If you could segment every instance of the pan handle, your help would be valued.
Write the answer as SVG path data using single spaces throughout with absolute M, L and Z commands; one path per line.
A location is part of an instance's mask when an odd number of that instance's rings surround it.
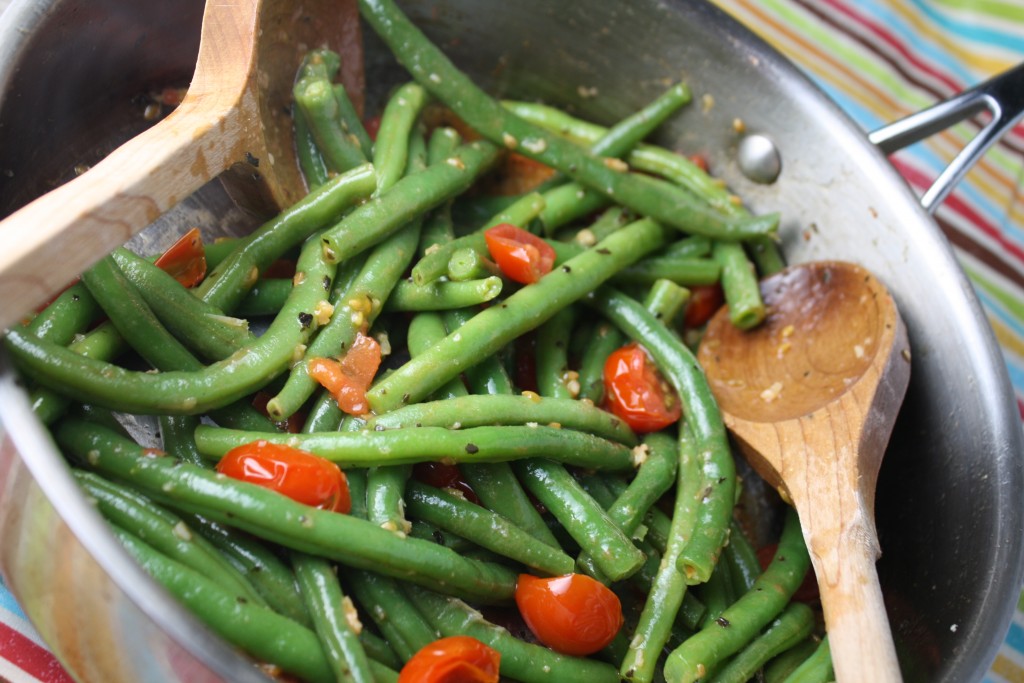
M 931 214 L 967 172 L 982 156 L 989 147 L 1024 118 L 1024 63 L 1017 66 L 951 98 L 871 132 L 867 138 L 887 155 L 946 129 L 953 125 L 987 110 L 992 118 L 982 129 L 955 157 L 921 198 L 921 205 Z

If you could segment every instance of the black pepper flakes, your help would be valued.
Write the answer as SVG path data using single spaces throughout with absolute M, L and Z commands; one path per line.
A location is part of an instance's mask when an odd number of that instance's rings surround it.
M 465 446 L 465 451 L 470 454 L 475 454 L 479 451 L 479 447 L 474 444 L 470 443 Z
M 597 254 L 604 255 L 610 255 L 611 251 L 608 249 L 604 247 L 595 250 Z
M 302 329 L 308 329 L 312 325 L 314 318 L 312 314 L 307 312 L 300 312 L 298 315 L 298 319 Z
M 260 160 L 248 151 L 245 154 L 245 158 L 247 162 L 254 167 L 259 167 Z
M 567 273 L 571 273 L 571 267 L 568 265 L 563 265 L 562 268 L 563 272 Z
M 331 279 L 329 275 L 324 275 L 322 282 L 322 286 L 325 291 L 330 291 L 331 285 Z
M 724 628 L 728 628 L 732 625 L 726 618 L 722 617 L 717 617 L 716 622 L 720 627 Z

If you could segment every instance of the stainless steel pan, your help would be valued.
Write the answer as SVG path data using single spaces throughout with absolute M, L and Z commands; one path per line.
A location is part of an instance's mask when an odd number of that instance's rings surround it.
M 789 261 L 839 257 L 872 269 L 893 290 L 910 331 L 914 355 L 911 387 L 881 474 L 876 510 L 884 555 L 878 566 L 906 680 L 963 682 L 981 679 L 1002 640 L 1021 585 L 1024 551 L 1024 443 L 1000 353 L 968 282 L 934 222 L 871 140 L 779 54 L 710 5 L 695 0 L 561 3 L 527 0 L 511 3 L 486 0 L 411 0 L 403 4 L 418 23 L 484 86 L 501 95 L 540 98 L 608 123 L 652 99 L 667 79 L 686 78 L 698 96 L 711 95 L 713 107 L 693 106 L 660 134 L 663 143 L 708 155 L 712 166 L 755 210 L 783 212 L 782 241 Z M 45 639 L 82 680 L 125 681 L 257 680 L 261 676 L 177 607 L 128 560 L 75 488 L 45 432 L 30 414 L 25 393 L 5 361 L 0 374 L 0 568 Z M 201 2 L 145 3 L 122 0 L 21 0 L 11 9 L 0 31 L 0 214 L 6 214 L 69 175 L 75 164 L 93 160 L 143 125 L 138 97 L 152 88 L 188 82 L 196 50 Z M 210 185 L 163 220 L 161 228 L 193 221 L 213 230 L 246 222 L 247 214 Z M 743 140 L 754 133 L 767 137 L 782 163 L 775 182 L 758 182 L 745 176 L 750 149 Z M 367 36 L 371 96 L 405 77 L 372 36 Z M 888 149 L 910 138 L 880 132 L 873 138 Z M 746 134 L 737 134 L 733 120 L 742 119 Z

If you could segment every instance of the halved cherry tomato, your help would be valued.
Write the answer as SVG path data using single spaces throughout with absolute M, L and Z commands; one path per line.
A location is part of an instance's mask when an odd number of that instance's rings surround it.
M 501 223 L 485 231 L 485 238 L 490 255 L 505 276 L 514 281 L 524 284 L 530 284 L 537 281 L 544 275 L 552 270 L 556 256 L 554 249 L 539 237 L 511 224 Z
M 274 444 L 262 439 L 232 449 L 223 456 L 216 466 L 217 471 L 227 476 L 271 489 L 300 503 L 335 512 L 348 513 L 351 508 L 351 499 L 346 476 L 335 463 L 305 451 L 285 445 Z
M 381 363 L 382 353 L 380 345 L 375 339 L 360 332 L 356 337 L 351 347 L 340 361 L 327 358 L 312 358 L 308 365 L 308 374 L 322 385 L 333 395 L 339 406 L 344 412 L 354 415 L 362 415 L 367 413 L 369 409 L 366 393 Z
M 207 266 L 202 238 L 198 228 L 192 228 L 187 232 L 155 261 L 155 265 L 174 277 L 185 287 L 192 287 L 198 284 L 205 276 Z
M 582 656 L 594 653 L 606 646 L 620 630 L 624 621 L 618 596 L 608 588 L 593 578 L 582 574 L 571 574 L 550 578 L 540 578 L 527 574 L 519 574 L 514 598 L 524 621 L 541 643 L 563 654 Z
M 604 365 L 605 407 L 626 422 L 634 431 L 644 433 L 657 431 L 677 421 L 681 415 L 681 404 L 674 390 L 663 378 L 642 347 L 635 343 L 631 343 L 612 352 Z
M 499 677 L 500 653 L 477 639 L 467 636 L 451 636 L 434 641 L 421 649 L 409 659 L 400 671 L 398 683 L 498 683 Z
M 684 312 L 684 326 L 688 328 L 698 327 L 707 322 L 724 303 L 724 295 L 721 285 L 717 283 L 712 285 L 700 285 L 691 287 L 691 298 Z
M 457 465 L 438 462 L 421 462 L 415 464 L 413 468 L 413 477 L 418 481 L 440 489 L 450 489 L 461 492 L 466 499 L 480 505 L 480 500 L 468 482 L 465 481 L 460 470 Z
M 289 433 L 298 434 L 305 422 L 306 416 L 301 412 L 295 412 L 284 421 L 276 423 L 278 427 Z M 272 395 L 264 391 L 258 391 L 252 396 L 251 405 L 267 418 L 271 419 L 267 407 Z
M 815 573 L 812 567 L 806 574 L 801 584 L 794 593 L 792 597 L 794 601 L 801 602 L 812 605 L 820 601 L 819 590 Z M 777 544 L 770 544 L 759 548 L 756 552 L 759 564 L 763 570 L 767 568 L 776 553 L 778 546 Z

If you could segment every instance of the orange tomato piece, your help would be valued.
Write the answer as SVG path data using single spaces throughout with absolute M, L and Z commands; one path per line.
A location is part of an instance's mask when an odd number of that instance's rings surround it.
M 634 431 L 644 433 L 657 431 L 677 421 L 681 415 L 681 404 L 674 390 L 663 378 L 642 347 L 635 343 L 631 343 L 612 352 L 606 361 L 604 369 L 605 407 L 626 422 Z
M 268 488 L 306 505 L 347 514 L 351 508 L 351 499 L 346 476 L 335 463 L 303 450 L 262 440 L 258 440 L 232 449 L 223 456 L 216 466 L 217 471 L 229 477 Z
M 205 277 L 207 266 L 202 238 L 198 228 L 192 228 L 187 232 L 155 261 L 155 265 L 174 277 L 180 283 L 186 287 L 192 287 L 198 284 Z
M 506 277 L 522 284 L 532 284 L 552 270 L 556 256 L 554 249 L 541 238 L 514 225 L 503 223 L 485 230 L 485 239 L 489 253 Z
M 311 359 L 308 365 L 308 374 L 331 393 L 343 411 L 352 415 L 365 415 L 369 410 L 366 393 L 381 363 L 382 355 L 379 343 L 373 338 L 360 332 L 347 352 L 340 360 L 320 357 Z
M 593 654 L 609 644 L 621 628 L 624 621 L 618 596 L 606 586 L 591 577 L 581 574 L 571 574 L 550 578 L 540 578 L 527 574 L 519 574 L 514 598 L 524 621 L 540 642 L 552 649 L 564 654 L 579 656 Z
M 477 639 L 467 636 L 451 636 L 434 641 L 421 649 L 409 659 L 400 671 L 398 683 L 497 683 L 499 679 L 500 653 Z

